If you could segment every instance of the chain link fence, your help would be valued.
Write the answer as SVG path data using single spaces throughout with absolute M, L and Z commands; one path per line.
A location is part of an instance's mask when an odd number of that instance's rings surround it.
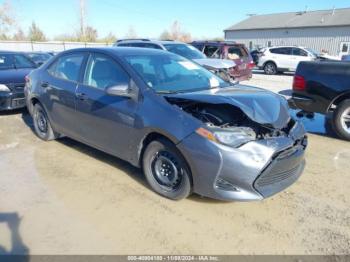
M 44 42 L 22 41 L 0 41 L 0 50 L 5 51 L 19 51 L 30 52 L 35 51 L 54 52 L 58 52 L 70 49 L 78 48 L 91 47 L 102 47 L 111 46 L 113 43 L 99 43 L 77 42 L 68 42 L 56 41 Z

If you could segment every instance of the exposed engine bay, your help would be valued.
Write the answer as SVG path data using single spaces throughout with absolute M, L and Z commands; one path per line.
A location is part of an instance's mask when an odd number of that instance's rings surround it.
M 259 124 L 253 121 L 238 107 L 228 104 L 212 104 L 199 102 L 185 99 L 173 98 L 166 98 L 170 103 L 179 106 L 183 110 L 201 121 L 210 128 L 219 128 L 228 131 L 239 128 L 250 136 L 256 139 L 262 139 L 281 136 L 286 136 L 295 123 L 292 119 L 287 126 L 281 130 L 276 129 L 272 126 Z

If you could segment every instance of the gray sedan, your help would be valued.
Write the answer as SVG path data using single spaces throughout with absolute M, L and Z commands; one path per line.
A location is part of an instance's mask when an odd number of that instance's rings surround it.
M 67 136 L 125 160 L 138 167 L 142 167 L 147 180 L 154 191 L 168 198 L 177 200 L 188 197 L 192 192 L 205 196 L 222 200 L 238 200 L 245 201 L 260 200 L 273 195 L 294 183 L 302 173 L 305 164 L 304 155 L 307 139 L 303 125 L 289 116 L 287 101 L 283 98 L 265 90 L 230 83 L 225 81 L 197 64 L 175 54 L 159 50 L 136 48 L 90 48 L 64 51 L 29 75 L 25 90 L 27 106 L 33 118 L 35 130 L 38 137 L 46 141 Z

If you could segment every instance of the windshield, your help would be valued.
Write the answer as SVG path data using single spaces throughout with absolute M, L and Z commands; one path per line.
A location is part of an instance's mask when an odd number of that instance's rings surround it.
M 164 44 L 164 46 L 168 51 L 179 55 L 191 60 L 196 59 L 205 59 L 206 57 L 206 56 L 193 46 L 185 44 Z
M 305 48 L 306 50 L 316 57 L 319 57 L 320 55 L 320 53 L 310 48 Z
M 212 89 L 213 88 L 230 86 L 230 84 L 209 71 L 192 62 L 177 55 L 169 54 L 154 54 L 150 55 L 135 55 L 125 56 L 126 60 L 132 67 L 143 79 L 148 86 L 159 93 L 168 93 L 187 92 Z

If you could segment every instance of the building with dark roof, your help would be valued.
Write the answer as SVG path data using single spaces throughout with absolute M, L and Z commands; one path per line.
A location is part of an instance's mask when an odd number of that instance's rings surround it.
M 302 46 L 312 48 L 318 51 L 326 51 L 331 55 L 350 54 L 350 8 L 344 8 L 342 9 L 337 9 L 313 11 L 294 12 L 260 15 L 253 15 L 246 19 L 224 30 L 226 40 L 235 41 L 243 43 L 251 49 L 258 47 L 292 45 Z

